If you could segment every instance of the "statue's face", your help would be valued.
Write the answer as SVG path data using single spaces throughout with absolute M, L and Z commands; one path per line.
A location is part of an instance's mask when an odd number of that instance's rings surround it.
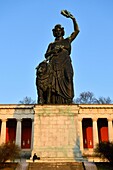
M 55 33 L 56 37 L 61 37 L 62 36 L 62 32 L 61 28 L 55 28 Z
M 42 63 L 38 70 L 38 74 L 42 75 L 44 73 L 47 71 L 47 67 L 46 64 Z

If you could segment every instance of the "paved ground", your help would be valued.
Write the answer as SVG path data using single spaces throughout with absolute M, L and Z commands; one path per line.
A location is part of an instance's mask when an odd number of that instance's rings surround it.
M 27 163 L 25 159 L 22 159 L 20 163 L 18 165 L 16 169 L 17 170 L 28 170 L 28 167 L 29 163 Z
M 96 163 L 90 162 L 84 162 L 85 170 L 97 170 L 97 168 L 95 164 Z

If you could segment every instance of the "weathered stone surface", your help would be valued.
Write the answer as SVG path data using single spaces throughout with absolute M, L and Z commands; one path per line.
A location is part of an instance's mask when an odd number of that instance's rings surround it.
M 77 133 L 76 128 L 77 130 L 77 109 L 78 109 L 76 105 L 75 106 L 67 105 L 51 105 L 41 106 L 37 105 L 35 108 L 35 112 L 34 129 L 34 140 L 33 153 L 35 153 L 36 152 L 38 156 L 43 157 L 41 158 L 45 157 L 54 158 L 52 157 L 61 158 L 72 158 L 74 159 L 73 151 L 75 143 L 75 141 Z

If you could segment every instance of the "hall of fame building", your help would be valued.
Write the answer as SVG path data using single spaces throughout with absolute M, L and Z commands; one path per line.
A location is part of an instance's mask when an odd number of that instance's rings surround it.
M 18 105 L 14 104 L 4 105 L 0 104 L 0 144 L 7 142 L 14 142 L 21 147 L 22 151 L 27 152 L 31 152 L 32 156 L 35 152 L 43 160 L 48 159 L 53 160 L 51 159 L 73 160 L 77 158 L 77 152 L 83 156 L 86 156 L 88 160 L 96 161 L 97 158 L 95 157 L 94 150 L 96 144 L 102 141 L 113 141 L 113 104 L 105 105 L 87 105 L 89 104 L 79 105 L 74 104 L 72 105 L 37 105 L 39 104 L 31 105 L 33 104 L 27 105 Z

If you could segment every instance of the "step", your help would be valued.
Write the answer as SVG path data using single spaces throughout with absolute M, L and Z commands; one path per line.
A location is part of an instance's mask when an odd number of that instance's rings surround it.
M 75 159 L 73 158 L 61 158 L 51 157 L 53 158 L 48 157 L 44 158 L 46 157 L 41 157 L 40 160 L 35 160 L 35 162 L 75 162 Z M 30 160 L 26 160 L 26 162 L 33 162 L 33 161 L 31 158 Z
M 33 163 L 29 163 L 28 170 L 84 170 L 84 167 L 82 162 L 31 162 Z

